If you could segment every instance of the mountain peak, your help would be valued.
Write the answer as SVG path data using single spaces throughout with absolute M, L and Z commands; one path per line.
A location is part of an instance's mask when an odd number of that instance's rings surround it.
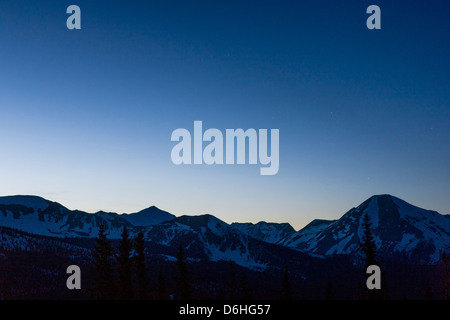
M 373 201 L 389 201 L 395 199 L 399 199 L 389 194 L 379 194 L 377 195 L 373 195 L 368 198 L 364 201 L 357 207 L 359 207 L 363 206 L 364 207 Z
M 144 226 L 155 225 L 165 221 L 172 220 L 176 216 L 160 209 L 155 206 L 151 206 L 147 208 L 135 213 L 127 214 L 121 214 L 120 216 L 132 224 L 136 226 Z
M 368 199 L 375 199 L 379 201 L 389 201 L 396 202 L 400 201 L 406 203 L 408 203 L 407 202 L 393 195 L 389 194 L 381 194 L 377 195 L 374 195 L 370 198 Z
M 395 197 L 390 194 L 377 194 L 379 195 L 374 195 L 371 197 L 380 198 L 393 197 Z
M 218 218 L 210 214 L 202 214 L 200 215 L 185 215 L 178 217 L 176 221 L 182 224 L 198 228 L 203 227 L 207 227 L 211 225 L 226 225 L 226 223 Z
M 21 205 L 29 208 L 45 210 L 49 205 L 49 201 L 48 201 L 41 197 L 32 195 L 15 195 L 11 196 L 6 196 L 0 197 L 0 205 Z
M 153 205 L 149 207 L 139 211 L 136 213 L 133 214 L 151 214 L 155 213 L 166 212 Z
M 371 226 L 378 252 L 386 258 L 395 258 L 402 255 L 407 256 L 412 260 L 429 263 L 437 261 L 441 250 L 446 251 L 450 250 L 450 222 L 445 216 L 433 211 L 420 208 L 389 194 L 373 195 L 355 208 L 353 208 L 343 215 L 340 219 L 316 226 L 311 224 L 301 230 L 285 241 L 288 246 L 320 256 L 328 256 L 336 254 L 358 254 L 360 240 L 363 234 L 363 218 L 366 214 L 371 219 Z

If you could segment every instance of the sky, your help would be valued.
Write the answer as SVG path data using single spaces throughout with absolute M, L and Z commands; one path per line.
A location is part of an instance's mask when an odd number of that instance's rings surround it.
M 33 194 L 60 203 L 69 208 L 93 212 L 100 210 L 131 213 L 153 205 L 177 215 L 210 213 L 227 222 L 288 222 L 297 230 L 315 219 L 336 219 L 374 194 L 391 194 L 415 205 L 445 214 L 450 213 L 450 36 L 450 4 L 446 1 L 194 1 L 16 1 L 0 0 L 0 195 Z M 275 176 L 259 175 L 260 165 L 174 165 L 171 160 L 171 133 L 179 127 L 192 131 L 195 120 L 202 120 L 204 129 L 279 129 L 279 171 Z M 66 8 L 73 3 L 81 8 L 81 30 L 68 30 Z M 381 8 L 381 30 L 368 30 L 366 8 L 373 3 Z

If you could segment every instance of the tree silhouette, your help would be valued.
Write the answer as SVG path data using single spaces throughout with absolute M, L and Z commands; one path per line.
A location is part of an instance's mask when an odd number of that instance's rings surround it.
M 326 300 L 335 300 L 336 298 L 336 291 L 330 279 L 328 279 L 325 290 L 325 296 Z
M 162 265 L 160 262 L 159 266 L 158 275 L 157 277 L 156 288 L 157 299 L 159 300 L 163 300 L 167 299 L 166 288 L 166 284 L 165 277 L 163 271 Z
M 251 299 L 251 295 L 248 286 L 247 279 L 245 274 L 242 274 L 240 279 L 239 286 L 239 293 L 240 299 L 245 300 L 249 300 Z
M 428 280 L 425 286 L 424 296 L 423 294 L 424 301 L 425 300 L 433 300 L 434 294 L 431 286 L 429 281 Z
M 120 289 L 120 298 L 124 300 L 128 300 L 133 298 L 132 273 L 132 264 L 131 255 L 132 245 L 127 228 L 124 225 L 123 230 L 121 236 L 121 240 L 118 249 L 117 261 L 118 263 L 118 274 Z
M 228 298 L 231 300 L 236 299 L 237 297 L 236 278 L 236 276 L 233 263 L 230 259 L 229 262 L 229 286 L 228 290 L 229 290 L 228 294 Z
M 107 237 L 106 237 L 104 224 L 99 226 L 99 233 L 96 239 L 96 245 L 93 250 L 93 256 L 94 260 L 93 267 L 93 275 L 96 286 L 94 297 L 97 299 L 108 300 L 115 298 L 115 291 L 112 259 L 114 252 Z
M 440 254 L 440 262 L 442 266 L 443 271 L 442 269 L 441 279 L 443 284 L 444 292 L 444 297 L 447 301 L 448 300 L 450 299 L 450 262 L 446 252 L 442 251 Z
M 147 270 L 145 260 L 145 247 L 144 234 L 140 231 L 135 239 L 134 244 L 136 256 L 134 257 L 134 261 L 136 269 L 137 280 L 138 292 L 138 298 L 142 300 L 150 299 L 150 285 L 149 280 L 147 276 Z
M 371 230 L 372 224 L 368 215 L 369 214 L 365 214 L 363 218 L 363 232 L 362 241 L 360 245 L 365 257 L 365 261 L 364 272 L 366 277 L 366 272 L 367 268 L 371 265 L 380 265 L 376 255 L 376 246 L 373 235 Z M 387 292 L 381 293 L 379 289 L 368 289 L 368 296 L 369 300 L 376 300 L 380 299 L 384 296 L 387 297 Z M 384 276 L 382 276 L 382 280 L 385 284 Z M 386 286 L 382 285 L 382 289 Z
M 192 298 L 192 289 L 190 283 L 190 275 L 187 266 L 186 260 L 182 246 L 180 244 L 179 248 L 176 265 L 177 271 L 176 283 L 177 289 L 177 299 L 187 300 Z
M 365 256 L 365 269 L 371 265 L 379 265 L 376 257 L 376 247 L 373 235 L 371 229 L 372 224 L 368 215 L 366 213 L 363 218 L 363 235 L 361 244 L 361 248 Z
M 293 293 L 289 277 L 289 274 L 287 266 L 285 266 L 282 280 L 281 289 L 281 299 L 284 300 L 291 300 L 293 296 Z

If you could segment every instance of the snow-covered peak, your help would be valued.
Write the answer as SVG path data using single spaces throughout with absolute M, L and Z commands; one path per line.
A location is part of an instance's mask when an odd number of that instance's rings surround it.
M 391 195 L 377 195 L 369 198 L 357 207 L 350 210 L 337 220 L 315 226 L 308 226 L 283 241 L 284 245 L 319 256 L 327 256 L 337 254 L 356 254 L 360 249 L 360 244 L 363 234 L 363 220 L 365 216 L 369 217 L 372 232 L 379 254 L 385 257 L 394 258 L 401 256 L 407 256 L 411 259 L 422 262 L 434 262 L 438 260 L 440 251 L 450 251 L 450 219 L 446 216 L 436 212 L 419 208 Z

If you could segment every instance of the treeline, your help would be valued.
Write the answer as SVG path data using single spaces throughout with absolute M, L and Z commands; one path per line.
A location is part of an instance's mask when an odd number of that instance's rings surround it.
M 101 226 L 96 241 L 96 245 L 93 250 L 93 257 L 92 280 L 94 286 L 91 290 L 92 297 L 95 299 L 104 299 L 108 300 L 113 299 L 127 300 L 134 299 L 142 300 L 153 299 L 192 299 L 195 297 L 191 282 L 191 277 L 188 268 L 184 251 L 181 244 L 177 254 L 176 261 L 175 286 L 174 290 L 168 289 L 164 267 L 160 262 L 156 282 L 152 286 L 149 279 L 146 261 L 144 233 L 140 233 L 132 240 L 126 227 L 124 227 L 121 235 L 121 239 L 117 248 L 113 248 L 110 243 L 105 234 L 105 228 Z
M 136 299 L 156 299 L 160 300 L 169 299 L 179 300 L 200 299 L 215 299 L 244 300 L 257 299 L 262 297 L 283 300 L 315 298 L 332 300 L 339 298 L 339 290 L 342 284 L 329 277 L 321 289 L 321 283 L 315 279 L 310 281 L 298 279 L 292 283 L 288 266 L 284 266 L 281 271 L 272 270 L 268 273 L 253 272 L 237 266 L 230 260 L 225 268 L 223 264 L 214 266 L 221 270 L 198 270 L 202 268 L 209 269 L 211 265 L 206 266 L 192 262 L 188 265 L 183 247 L 179 245 L 175 261 L 171 262 L 160 261 L 156 269 L 154 261 L 150 273 L 147 264 L 150 258 L 146 255 L 144 235 L 140 233 L 132 240 L 127 229 L 123 228 L 120 240 L 114 249 L 105 234 L 105 228 L 101 226 L 96 241 L 96 245 L 93 249 L 92 287 L 91 296 L 95 299 L 119 299 L 123 300 Z M 373 236 L 370 231 L 370 221 L 365 219 L 365 231 L 361 247 L 365 260 L 364 265 L 378 264 Z M 385 283 L 382 291 L 369 291 L 361 285 L 357 290 L 356 299 L 389 299 Z M 190 268 L 194 269 L 194 273 L 197 278 L 193 280 Z M 360 283 L 366 283 L 361 271 Z M 154 280 L 150 284 L 149 275 Z
M 92 275 L 94 286 L 91 290 L 92 298 L 105 300 L 118 299 L 126 300 L 131 299 L 150 299 L 150 289 L 149 280 L 147 274 L 145 259 L 144 238 L 143 234 L 139 233 L 135 239 L 131 239 L 128 230 L 124 227 L 118 248 L 113 248 L 105 233 L 105 228 L 101 224 L 94 249 L 92 254 L 93 258 Z
M 92 252 L 93 259 L 90 298 L 99 299 L 119 299 L 123 300 L 136 299 L 178 300 L 201 299 L 234 300 L 267 299 L 326 299 L 331 300 L 335 299 L 370 300 L 407 299 L 414 293 L 414 299 L 450 299 L 450 267 L 449 260 L 444 253 L 441 264 L 436 266 L 408 266 L 381 261 L 378 257 L 369 217 L 365 216 L 363 222 L 363 235 L 360 243 L 362 266 L 351 271 L 346 269 L 340 274 L 339 267 L 326 264 L 323 275 L 319 269 L 314 273 L 321 276 L 307 279 L 298 276 L 298 270 L 289 271 L 287 266 L 278 271 L 274 269 L 266 273 L 256 272 L 238 266 L 231 261 L 226 262 L 206 263 L 191 261 L 188 265 L 184 247 L 180 244 L 174 261 L 164 261 L 159 254 L 153 254 L 154 261 L 149 256 L 143 234 L 139 233 L 135 238 L 131 239 L 128 230 L 124 226 L 120 241 L 113 247 L 105 234 L 105 228 L 101 227 Z M 366 268 L 371 265 L 379 265 L 382 271 L 381 280 L 381 290 L 369 290 L 366 286 Z M 147 266 L 150 260 L 151 267 Z
M 164 269 L 169 265 L 159 261 L 157 275 L 152 277 L 157 281 L 150 281 L 147 263 L 149 259 L 146 255 L 144 235 L 140 232 L 133 240 L 125 226 L 123 229 L 120 241 L 116 247 L 112 246 L 105 233 L 105 228 L 101 226 L 96 240 L 96 244 L 92 251 L 93 261 L 91 271 L 91 280 L 92 286 L 90 290 L 91 298 L 95 299 L 108 300 L 118 299 L 123 300 L 143 300 L 152 299 L 163 300 L 167 299 L 182 300 L 196 299 L 200 296 L 205 297 L 227 299 L 252 299 L 252 291 L 249 287 L 246 273 L 237 271 L 236 266 L 230 259 L 226 279 L 220 279 L 221 285 L 220 290 L 212 283 L 203 287 L 193 280 L 182 244 L 179 246 L 176 256 L 176 261 L 172 264 L 172 268 Z M 275 299 L 293 299 L 293 292 L 287 267 L 285 267 L 283 273 L 280 277 L 280 287 L 279 294 Z
M 383 299 L 450 299 L 450 259 L 443 253 L 439 264 L 434 266 L 402 263 L 395 261 L 382 261 L 377 253 L 369 219 L 364 219 L 364 232 L 361 243 L 361 266 L 352 265 L 346 257 L 309 261 L 279 261 L 279 268 L 269 268 L 264 271 L 253 271 L 230 261 L 210 261 L 198 258 L 188 245 L 179 243 L 169 247 L 145 240 L 143 233 L 131 238 L 127 228 L 123 229 L 121 239 L 108 239 L 102 226 L 96 239 L 60 239 L 52 238 L 27 240 L 26 246 L 14 247 L 7 246 L 10 238 L 18 241 L 22 235 L 9 230 L 0 232 L 3 240 L 0 244 L 0 299 L 95 299 L 120 300 L 139 299 L 166 300 L 170 299 L 221 300 L 303 300 L 341 299 L 350 300 Z M 381 291 L 367 290 L 365 266 L 373 264 L 379 265 L 382 271 Z M 66 286 L 67 266 L 77 264 L 82 271 L 81 280 L 81 290 L 69 290 Z

